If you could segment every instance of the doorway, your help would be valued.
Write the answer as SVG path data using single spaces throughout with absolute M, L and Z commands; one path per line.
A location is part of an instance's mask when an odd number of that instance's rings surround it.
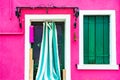
M 43 22 L 31 22 L 31 25 L 35 26 L 34 27 L 34 43 L 31 43 L 31 47 L 33 50 L 33 62 L 34 60 L 33 69 L 34 67 L 33 72 L 33 79 L 35 80 L 36 74 L 38 70 L 39 59 L 41 46 L 42 41 L 43 29 Z M 57 31 L 58 49 L 59 56 L 60 66 L 61 77 L 63 77 L 62 74 L 62 70 L 65 68 L 64 65 L 65 67 L 64 62 L 64 54 L 65 56 L 64 51 L 64 41 L 65 37 L 64 39 L 65 35 L 65 31 L 64 22 L 55 22 Z
M 66 70 L 66 80 L 71 80 L 70 77 L 71 79 L 70 74 L 71 74 L 70 71 L 70 15 L 25 15 L 25 80 L 29 80 L 29 53 L 28 55 L 29 51 L 29 47 L 30 49 L 32 46 L 33 50 L 33 59 L 35 60 L 34 63 L 34 80 L 35 78 L 35 77 L 37 69 L 38 64 L 39 56 L 36 55 L 39 55 L 40 51 L 39 53 L 40 50 L 42 37 L 42 28 L 44 28 L 39 26 L 42 26 L 43 21 L 50 20 L 54 21 L 56 23 L 57 27 L 57 30 L 58 34 L 57 32 L 58 42 L 58 48 L 60 49 L 58 49 L 60 61 L 60 68 L 61 70 L 64 69 Z M 34 44 L 30 44 L 29 39 L 29 30 L 28 32 L 30 25 L 34 25 L 35 27 L 35 33 L 34 38 L 35 36 L 35 42 Z M 37 37 L 38 36 L 40 37 Z

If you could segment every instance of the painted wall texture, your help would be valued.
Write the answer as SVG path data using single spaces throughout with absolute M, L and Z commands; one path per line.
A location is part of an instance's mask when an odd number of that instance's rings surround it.
M 116 12 L 116 24 L 117 44 L 117 64 L 120 64 L 120 34 L 120 21 L 120 9 L 119 4 L 120 6 L 120 0 L 0 0 L 0 80 L 24 80 L 24 39 L 24 30 L 20 29 L 19 26 L 18 20 L 15 15 L 15 8 L 24 6 L 26 7 L 30 6 L 34 7 L 39 6 L 46 7 L 51 6 L 64 7 L 72 6 L 70 7 L 79 7 L 80 10 L 115 10 Z M 73 26 L 71 29 L 71 80 L 120 80 L 120 70 L 103 70 L 105 71 L 99 70 L 78 70 L 75 65 L 79 63 L 79 57 L 78 59 L 79 51 L 79 30 L 77 26 L 77 29 L 73 29 Z M 78 32 L 77 33 L 78 40 L 75 43 L 73 39 L 74 31 Z

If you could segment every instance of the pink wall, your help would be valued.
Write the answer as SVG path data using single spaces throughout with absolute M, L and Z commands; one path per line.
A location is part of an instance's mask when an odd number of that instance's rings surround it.
M 79 7 L 80 11 L 81 10 L 91 9 L 89 10 L 99 9 L 104 10 L 102 9 L 116 10 L 116 16 L 117 40 L 117 62 L 120 63 L 120 41 L 120 27 L 119 29 L 120 23 L 119 25 L 120 17 L 120 9 L 119 4 L 120 6 L 120 0 L 0 0 L 0 24 L 1 22 L 0 29 L 0 80 L 24 80 L 24 35 L 23 30 L 19 28 L 18 21 L 18 20 L 15 16 L 15 7 L 18 6 L 44 6 L 42 7 L 49 6 L 53 6 L 64 7 L 70 6 L 75 7 L 73 6 Z M 72 80 L 120 80 L 120 70 L 112 71 L 104 71 L 80 70 L 76 70 L 78 69 L 74 66 L 79 63 L 78 62 L 79 49 L 78 40 L 76 41 L 78 42 L 74 42 L 73 37 L 73 32 L 76 31 L 77 33 L 77 38 L 79 33 L 78 30 L 78 26 L 77 29 L 73 29 L 73 27 L 71 27 L 71 59 L 72 57 L 71 64 L 71 76 Z M 9 34 L 10 33 L 12 34 Z

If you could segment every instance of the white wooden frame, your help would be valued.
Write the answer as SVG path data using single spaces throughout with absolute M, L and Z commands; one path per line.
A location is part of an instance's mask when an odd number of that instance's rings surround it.
M 79 20 L 80 26 L 79 30 L 80 32 L 79 39 L 80 37 L 79 41 L 80 39 L 79 43 L 80 47 L 79 48 L 80 52 L 79 53 L 79 64 L 77 66 L 78 69 L 93 69 L 104 70 L 102 69 L 107 70 L 113 70 L 111 69 L 116 70 L 118 69 L 118 66 L 116 62 L 116 21 L 115 10 L 80 10 L 79 13 L 80 13 Z M 86 64 L 82 63 L 84 62 L 83 55 L 84 57 L 83 50 L 84 50 L 83 47 L 84 49 L 83 44 L 83 40 L 84 42 L 83 37 L 83 16 L 86 15 L 109 15 L 110 17 L 110 64 L 106 65 L 108 64 L 102 64 L 104 65 L 98 64 Z
M 66 76 L 66 80 L 71 80 L 71 69 L 70 65 L 71 67 L 70 60 L 70 40 L 71 42 L 70 37 L 70 15 L 66 14 L 43 14 L 45 15 L 41 14 L 40 15 L 38 14 L 26 14 L 25 17 L 25 80 L 29 80 L 29 51 L 30 47 L 29 36 L 29 28 L 30 26 L 32 21 L 39 21 L 37 22 L 42 21 L 52 21 L 50 20 L 55 21 L 60 21 L 58 22 L 63 21 L 65 22 L 65 62 Z

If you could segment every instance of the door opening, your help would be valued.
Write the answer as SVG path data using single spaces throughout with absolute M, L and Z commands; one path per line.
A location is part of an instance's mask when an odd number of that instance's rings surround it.
M 33 48 L 33 52 L 34 54 L 36 50 L 36 54 L 39 55 L 40 48 L 41 46 L 41 42 L 40 44 L 42 36 L 41 35 L 43 34 L 41 34 L 42 32 L 42 26 L 40 29 L 39 25 L 40 26 L 44 25 L 43 24 L 42 25 L 43 21 L 50 20 L 54 21 L 57 25 L 58 26 L 57 28 L 58 46 L 59 49 L 58 50 L 60 54 L 59 53 L 60 57 L 59 55 L 60 59 L 60 67 L 61 69 L 65 69 L 66 71 L 66 80 L 71 80 L 71 75 L 70 77 L 71 72 L 70 65 L 70 40 L 71 42 L 70 37 L 70 15 L 64 14 L 65 15 L 59 14 L 56 15 L 52 14 L 39 15 L 35 14 L 33 15 L 27 14 L 29 15 L 25 15 L 25 80 L 31 80 L 29 76 L 30 63 L 29 59 L 31 58 L 29 58 L 30 54 L 29 55 L 30 51 L 30 48 L 33 47 L 34 49 Z M 35 30 L 36 30 L 34 35 L 36 36 L 39 36 L 39 38 L 40 39 L 36 39 L 36 43 L 35 44 L 31 44 L 29 41 L 29 37 L 30 39 L 29 35 L 30 31 L 29 33 L 29 29 L 31 25 L 34 25 L 35 26 Z M 39 57 L 36 57 L 35 53 L 33 56 L 33 58 L 35 58 L 34 64 L 34 68 L 36 68 L 34 71 L 35 74 L 33 75 L 36 75 L 37 68 L 38 62 Z M 34 48 L 35 46 L 37 48 Z M 64 27 L 59 27 L 62 26 Z M 40 31 L 41 33 L 39 33 Z M 37 38 L 38 38 L 38 37 L 35 37 Z
M 43 31 L 43 22 L 31 22 L 31 25 L 35 26 L 34 27 L 34 43 L 31 43 L 31 47 L 33 50 L 33 62 L 34 60 L 33 69 L 34 67 L 33 72 L 33 79 L 35 80 L 36 74 L 38 69 L 39 59 L 40 52 L 42 39 Z M 60 64 L 61 78 L 62 76 L 62 71 L 65 67 L 64 66 L 64 50 L 65 46 L 64 48 L 65 31 L 64 33 L 65 29 L 64 31 L 65 27 L 64 28 L 65 23 L 63 22 L 55 22 L 57 31 L 57 38 L 58 42 L 57 40 L 58 44 L 58 51 Z

